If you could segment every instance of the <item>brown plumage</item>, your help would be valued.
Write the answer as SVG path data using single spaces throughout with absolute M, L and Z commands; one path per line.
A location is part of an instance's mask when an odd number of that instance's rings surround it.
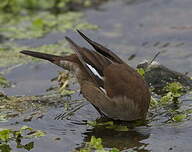
M 147 85 L 141 76 L 132 68 L 123 61 L 115 54 L 111 51 L 103 46 L 91 40 L 81 32 L 79 30 L 78 33 L 96 50 L 89 50 L 85 48 L 79 46 L 68 37 L 66 39 L 75 53 L 71 55 L 65 56 L 57 56 L 43 53 L 24 50 L 20 53 L 47 60 L 55 64 L 71 71 L 75 74 L 80 85 L 81 91 L 84 96 L 97 110 L 101 115 L 116 120 L 133 121 L 131 120 L 145 119 L 149 106 L 150 98 L 150 94 L 149 89 Z

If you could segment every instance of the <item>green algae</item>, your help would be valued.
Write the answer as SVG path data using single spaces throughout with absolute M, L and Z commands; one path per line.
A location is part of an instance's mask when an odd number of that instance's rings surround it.
M 10 86 L 10 82 L 2 75 L 0 73 L 0 87 L 5 88 Z
M 67 104 L 68 109 L 64 108 L 65 110 L 70 112 L 74 110 L 76 108 L 70 106 L 69 101 L 64 98 L 62 98 L 66 96 L 69 97 L 76 92 L 69 89 L 68 88 L 68 83 L 70 78 L 65 76 L 65 81 L 64 79 L 60 80 L 62 76 L 62 78 L 63 78 L 65 74 L 61 73 L 55 81 L 59 81 L 59 85 L 53 89 L 45 95 L 33 96 L 8 96 L 2 93 L 0 95 L 0 121 L 6 121 L 10 118 L 16 117 L 23 113 L 28 113 L 30 114 L 35 108 L 35 112 L 33 112 L 30 116 L 23 118 L 23 121 L 31 121 L 31 119 L 38 117 L 47 111 L 47 109 L 53 106 L 53 107 L 58 106 L 61 104 L 63 105 L 63 103 L 65 108 Z M 21 115 L 20 118 L 22 117 Z
M 184 86 L 183 86 L 178 82 L 174 82 L 172 83 L 168 83 L 164 88 L 164 89 L 167 93 L 161 97 L 160 102 L 160 103 L 164 104 L 169 102 L 173 102 L 177 100 L 178 100 L 178 98 L 182 96 L 183 95 L 184 95 L 183 89 L 184 91 Z
M 90 29 L 94 29 L 98 27 L 87 23 L 82 12 L 76 11 L 72 11 L 75 5 L 80 4 L 83 8 L 86 4 L 86 7 L 91 7 L 91 0 L 85 0 L 81 1 L 77 0 L 74 1 L 70 0 L 52 0 L 54 1 L 44 0 L 40 1 L 34 0 L 10 0 L 12 1 L 6 0 L 2 0 L 2 2 L 0 5 L 0 25 L 1 25 L 0 29 L 1 35 L 7 38 L 12 39 L 28 39 L 42 37 L 46 34 L 52 32 L 66 32 L 66 30 L 72 30 L 77 28 Z
M 115 121 L 104 121 L 100 122 L 94 121 L 89 121 L 88 120 L 87 125 L 94 127 L 99 127 L 112 130 L 121 132 L 125 132 L 129 131 L 129 127 L 126 125 L 119 124 L 114 122 Z
M 31 61 L 31 58 L 27 57 L 23 58 L 19 51 L 25 49 L 30 49 L 44 52 L 49 53 L 61 54 L 62 51 L 66 53 L 69 49 L 66 47 L 66 43 L 64 40 L 60 42 L 53 44 L 45 45 L 34 48 L 26 46 L 20 46 L 16 44 L 11 40 L 20 39 L 28 39 L 44 37 L 47 33 L 56 33 L 60 32 L 64 33 L 68 30 L 83 29 L 95 29 L 99 28 L 95 25 L 90 24 L 86 21 L 82 12 L 75 11 L 71 11 L 71 4 L 80 4 L 84 7 L 84 2 L 87 4 L 87 1 L 79 1 L 63 0 L 65 1 L 57 0 L 52 1 L 44 0 L 40 1 L 34 0 L 24 1 L 26 0 L 13 0 L 11 1 L 7 0 L 3 0 L 0 6 L 0 35 L 4 41 L 4 39 L 10 40 L 5 42 L 0 44 L 0 54 L 1 52 L 0 61 L 0 67 L 4 67 L 10 65 L 21 63 L 27 63 L 27 61 Z
M 173 121 L 176 122 L 180 122 L 184 120 L 185 118 L 186 120 L 187 115 L 185 114 L 176 114 L 178 115 L 174 115 L 172 118 Z
M 18 53 L 22 50 L 29 50 L 40 51 L 45 53 L 49 53 L 59 55 L 64 54 L 68 54 L 72 52 L 70 48 L 68 46 L 66 41 L 64 40 L 62 40 L 54 44 L 43 45 L 35 48 L 33 47 L 25 46 L 21 46 L 13 42 L 5 43 L 0 44 L 0 54 L 1 52 L 0 61 L 0 67 L 3 67 L 11 65 L 18 64 L 27 63 L 33 60 L 33 61 L 37 61 L 39 59 L 35 59 L 31 57 L 25 56 L 20 53 Z
M 192 105 L 190 104 L 185 103 L 185 100 L 181 100 L 183 99 L 181 97 L 188 94 L 189 93 L 185 91 L 185 87 L 178 82 L 174 82 L 170 83 L 166 83 L 168 84 L 162 89 L 166 92 L 157 98 L 151 97 L 150 112 L 153 113 L 153 111 L 155 115 L 166 115 L 167 119 L 167 120 L 162 123 L 177 123 L 182 122 L 187 120 L 191 120 L 191 107 Z M 150 117 L 147 119 L 151 119 Z
M 143 78 L 145 74 L 145 70 L 142 68 L 137 68 L 136 70 Z
M 0 4 L 0 12 L 7 13 L 13 13 L 17 15 L 21 14 L 24 12 L 36 12 L 42 10 L 46 10 L 51 12 L 56 13 L 66 12 L 72 10 L 78 10 L 92 7 L 97 6 L 102 3 L 106 1 L 107 0 L 98 0 L 94 1 L 90 0 L 54 0 L 50 1 L 48 0 L 40 0 L 42 1 L 36 0 L 2 0 Z
M 90 152 L 94 151 L 99 152 L 119 152 L 121 151 L 116 148 L 111 148 L 105 149 L 102 143 L 102 139 L 101 138 L 97 138 L 94 136 L 92 136 L 90 140 L 90 141 L 85 144 L 84 148 L 79 149 L 81 150 L 76 150 L 73 152 Z M 131 150 L 130 152 L 135 152 Z
M 43 131 L 39 130 L 34 130 L 34 129 L 27 126 L 24 126 L 19 129 L 16 130 L 14 129 L 0 128 L 0 150 L 3 152 L 11 152 L 13 147 L 11 143 L 15 142 L 16 148 L 22 150 L 20 149 L 24 149 L 28 151 L 29 151 L 34 148 L 34 143 L 35 142 L 31 141 L 32 139 L 37 138 L 39 138 L 46 135 L 45 134 Z M 24 144 L 21 142 L 25 139 L 31 140 L 29 142 Z
M 10 39 L 27 39 L 43 37 L 46 34 L 52 32 L 65 32 L 68 30 L 73 30 L 77 28 L 82 29 L 95 29 L 98 27 L 97 26 L 89 24 L 83 18 L 83 13 L 77 12 L 68 12 L 61 14 L 55 15 L 49 12 L 40 12 L 36 14 L 27 15 L 20 17 L 14 17 L 10 15 L 5 14 L 1 14 L 0 17 L 0 25 L 1 23 L 0 31 L 3 36 Z

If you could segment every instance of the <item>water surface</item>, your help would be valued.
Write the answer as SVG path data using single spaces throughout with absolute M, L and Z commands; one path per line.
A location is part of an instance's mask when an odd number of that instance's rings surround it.
M 192 42 L 192 22 L 191 18 L 192 14 L 192 0 L 186 0 L 125 0 L 123 1 L 110 1 L 95 9 L 90 9 L 85 12 L 88 21 L 101 27 L 99 31 L 86 31 L 86 34 L 93 39 L 109 47 L 127 62 L 134 67 L 141 61 L 145 59 L 150 59 L 159 51 L 166 51 L 157 58 L 160 63 L 174 70 L 181 72 L 190 72 L 192 69 Z M 171 124 L 161 123 L 166 117 L 160 115 L 157 120 L 155 120 L 146 125 L 133 128 L 126 132 L 115 131 L 99 127 L 93 127 L 85 125 L 85 121 L 99 119 L 99 115 L 91 105 L 87 102 L 78 103 L 76 100 L 82 100 L 83 98 L 78 91 L 70 99 L 66 97 L 61 99 L 59 103 L 50 104 L 49 106 L 45 106 L 42 118 L 34 118 L 28 122 L 24 122 L 23 119 L 33 113 L 41 111 L 40 109 L 34 109 L 9 120 L 8 122 L 1 122 L 0 127 L 6 127 L 13 128 L 24 125 L 27 125 L 33 128 L 45 131 L 47 135 L 39 139 L 35 140 L 35 147 L 30 151 L 38 152 L 43 151 L 50 152 L 54 151 L 59 152 L 63 151 L 67 152 L 82 146 L 84 142 L 89 141 L 91 136 L 101 137 L 105 148 L 116 147 L 125 151 L 131 148 L 139 152 L 149 152 L 147 151 L 164 152 L 170 151 L 179 152 L 187 152 L 192 151 L 191 140 L 192 142 L 192 121 L 190 120 L 181 123 Z M 14 88 L 2 89 L 8 95 L 36 95 L 49 94 L 46 90 L 58 84 L 50 80 L 56 77 L 61 69 L 51 64 L 44 62 L 22 65 L 17 67 L 6 74 L 6 78 L 15 84 Z M 43 38 L 36 40 L 24 40 L 16 41 L 20 44 L 30 45 L 35 46 L 48 43 L 53 43 L 61 39 L 66 35 L 70 36 L 80 44 L 88 46 L 75 32 L 69 31 L 65 34 L 59 33 L 56 34 L 52 33 Z M 83 106 L 68 118 L 57 120 L 53 119 L 58 115 L 66 112 L 63 107 L 65 102 L 71 103 L 72 106 L 77 107 L 82 104 Z M 128 62 L 128 57 L 134 54 L 137 56 L 132 60 Z M 186 96 L 190 101 L 186 104 L 191 104 L 191 96 Z M 76 84 L 70 88 L 79 88 Z M 59 137 L 61 140 L 54 140 Z

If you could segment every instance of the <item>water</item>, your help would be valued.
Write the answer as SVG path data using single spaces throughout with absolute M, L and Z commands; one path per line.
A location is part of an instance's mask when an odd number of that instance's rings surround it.
M 157 58 L 160 63 L 174 70 L 181 72 L 190 72 L 192 69 L 191 50 L 192 46 L 191 42 L 192 26 L 192 19 L 191 21 L 192 12 L 191 8 L 192 4 L 191 0 L 138 0 L 126 0 L 122 1 L 110 1 L 104 4 L 97 9 L 91 9 L 86 11 L 86 17 L 88 21 L 101 27 L 99 31 L 86 31 L 86 35 L 112 49 L 129 64 L 134 67 L 141 61 L 145 59 L 150 59 L 159 51 L 166 51 Z M 74 101 L 83 99 L 78 92 L 73 95 L 71 101 L 67 98 L 62 98 L 60 102 L 48 105 L 45 104 L 43 112 L 39 109 L 33 109 L 29 112 L 26 112 L 16 117 L 11 119 L 7 122 L 0 124 L 1 128 L 6 127 L 13 128 L 24 125 L 27 125 L 33 128 L 45 131 L 47 135 L 39 139 L 35 139 L 35 146 L 31 151 L 38 152 L 43 151 L 50 152 L 54 151 L 59 152 L 63 151 L 67 152 L 82 146 L 84 142 L 89 141 L 91 136 L 101 137 L 103 140 L 104 147 L 115 147 L 124 150 L 132 148 L 139 152 L 146 152 L 150 151 L 161 152 L 166 152 L 170 151 L 179 152 L 187 152 L 192 151 L 191 143 L 192 139 L 192 124 L 191 119 L 181 123 L 169 124 L 161 123 L 166 117 L 159 115 L 157 120 L 155 120 L 146 125 L 133 128 L 126 132 L 115 131 L 101 127 L 94 127 L 88 126 L 83 122 L 99 119 L 99 115 L 89 103 L 85 102 L 79 103 Z M 15 83 L 15 87 L 2 90 L 9 95 L 38 95 L 47 94 L 46 90 L 53 86 L 58 85 L 54 82 L 49 81 L 55 77 L 61 69 L 51 64 L 44 63 L 39 63 L 23 65 L 18 67 L 6 74 L 7 79 Z M 63 34 L 50 34 L 48 37 L 33 41 L 27 40 L 18 41 L 19 44 L 37 45 L 50 43 L 63 38 Z M 66 102 L 75 107 L 84 104 L 81 108 L 72 114 L 69 119 L 55 120 L 56 116 L 65 112 L 63 107 Z M 69 35 L 80 44 L 88 46 L 75 32 L 69 31 L 65 35 Z M 30 122 L 24 122 L 23 119 L 36 112 L 43 113 L 43 117 L 39 118 L 34 117 Z M 132 60 L 128 62 L 128 57 L 134 54 L 137 56 Z M 189 100 L 185 105 L 191 104 L 191 96 L 186 96 Z M 79 88 L 75 84 L 70 87 Z M 60 141 L 55 139 L 60 137 Z M 54 38 L 50 35 L 55 35 Z

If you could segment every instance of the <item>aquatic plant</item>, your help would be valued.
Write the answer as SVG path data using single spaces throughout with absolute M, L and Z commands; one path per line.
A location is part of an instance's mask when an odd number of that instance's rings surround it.
M 29 151 L 29 150 L 33 149 L 34 145 L 34 143 L 35 142 L 31 141 L 26 144 L 22 144 L 22 140 L 27 139 L 39 138 L 40 137 L 45 136 L 45 133 L 39 130 L 35 130 L 27 126 L 24 126 L 17 130 L 9 129 L 1 129 L 0 132 L 0 150 L 3 152 L 11 152 L 12 150 L 11 143 L 14 142 L 16 143 L 16 148 L 19 149 L 24 149 Z
M 101 138 L 97 138 L 94 136 L 92 136 L 89 142 L 86 143 L 84 148 L 79 149 L 81 150 L 77 150 L 74 152 L 94 152 L 92 151 L 101 152 L 119 152 L 121 151 L 116 148 L 108 149 L 108 150 L 104 148 L 102 144 L 102 140 Z

